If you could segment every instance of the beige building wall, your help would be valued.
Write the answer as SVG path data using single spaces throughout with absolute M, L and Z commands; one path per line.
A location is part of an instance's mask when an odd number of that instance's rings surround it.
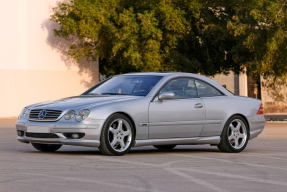
M 228 90 L 236 95 L 245 96 L 247 97 L 248 95 L 248 91 L 247 77 L 246 73 L 241 73 L 238 75 L 231 71 L 230 72 L 228 75 L 220 74 L 216 75 L 213 77 L 211 77 L 211 78 L 227 88 Z
M 262 101 L 264 108 L 264 114 L 269 115 L 283 114 L 286 115 L 287 113 L 287 77 L 285 77 L 279 78 L 279 76 L 274 84 L 274 82 L 272 77 L 267 78 L 263 78 L 263 76 L 261 76 L 261 93 Z
M 228 75 L 221 74 L 215 75 L 215 76 L 211 78 L 216 81 L 220 84 L 226 87 L 228 90 L 236 95 L 239 95 L 239 76 L 235 74 L 231 71 Z
M 65 53 L 70 44 L 60 38 L 53 37 L 53 29 L 59 26 L 55 23 L 51 22 L 49 18 L 52 13 L 52 7 L 57 5 L 58 0 L 11 0 L 1 2 L 0 11 L 0 21 L 1 25 L 0 36 L 0 86 L 1 90 L 0 99 L 0 118 L 18 116 L 23 107 L 35 103 L 48 100 L 53 100 L 80 94 L 98 82 L 99 77 L 98 66 L 97 62 L 83 62 L 79 65 L 69 58 Z

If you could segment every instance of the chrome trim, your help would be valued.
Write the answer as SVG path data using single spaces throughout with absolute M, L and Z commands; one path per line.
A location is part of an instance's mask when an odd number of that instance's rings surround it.
M 150 124 L 148 123 L 140 123 L 137 125 L 142 126 L 148 126 Z
M 64 116 L 62 114 L 60 117 L 54 120 L 45 120 L 41 119 L 43 120 L 39 119 L 29 119 L 29 121 L 40 122 L 55 122 L 59 120 Z
M 55 134 L 60 138 L 67 138 L 61 133 L 53 133 Z
M 222 120 L 203 120 L 199 121 L 184 121 L 168 122 L 160 122 L 152 123 L 148 123 L 149 126 L 165 126 L 170 125 L 168 126 L 173 125 L 188 125 L 205 124 L 221 124 L 222 122 Z
M 64 117 L 65 111 L 55 109 L 31 109 L 30 111 L 28 120 L 31 121 L 49 122 L 58 121 L 63 115 Z M 38 115 L 39 115 L 41 111 L 42 111 L 45 110 L 47 113 L 43 119 L 39 119 Z M 48 117 L 57 117 L 54 119 L 47 119 L 45 118 L 50 118 Z M 35 114 L 30 114 L 33 113 Z M 50 113 L 52 114 L 47 114 Z M 33 116 L 35 117 L 30 117 Z M 37 115 L 37 119 L 36 117 Z
M 202 103 L 198 103 L 194 105 L 194 108 L 202 108 L 203 107 Z
M 99 147 L 100 145 L 100 141 L 96 140 L 88 140 L 76 139 L 58 138 L 33 138 L 24 136 L 22 137 L 18 136 L 17 139 L 19 141 L 23 143 L 32 143 L 49 144 L 53 144 L 70 145 L 80 146 L 95 147 Z
M 181 76 L 173 76 L 166 81 L 163 85 L 161 85 L 152 97 L 151 102 L 155 101 L 155 98 L 159 98 L 157 96 L 166 84 L 167 84 L 171 81 L 175 79 L 182 78 L 191 78 L 195 80 L 199 80 L 209 85 L 214 88 L 222 94 L 220 97 L 223 96 L 227 96 L 226 93 L 225 93 L 221 90 L 220 90 L 216 87 L 210 83 L 203 79 L 193 76 L 189 76 L 185 74 Z M 233 94 L 229 92 L 229 91 L 224 88 L 222 89 L 224 89 L 229 93 L 233 95 Z M 200 98 L 199 95 L 198 98 Z M 179 72 L 178 74 L 180 75 Z
M 153 145 L 171 145 L 169 144 L 181 145 L 200 144 L 215 144 L 215 145 L 220 143 L 220 136 L 214 136 L 210 137 L 202 137 L 184 138 L 180 138 L 162 139 L 157 139 L 139 140 L 135 140 L 133 148 L 134 147 L 144 146 Z

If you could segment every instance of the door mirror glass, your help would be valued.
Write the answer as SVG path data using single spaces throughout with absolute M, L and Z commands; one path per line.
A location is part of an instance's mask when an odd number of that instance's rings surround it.
M 161 101 L 166 100 L 171 100 L 175 98 L 175 94 L 172 92 L 162 92 L 158 95 L 158 99 Z

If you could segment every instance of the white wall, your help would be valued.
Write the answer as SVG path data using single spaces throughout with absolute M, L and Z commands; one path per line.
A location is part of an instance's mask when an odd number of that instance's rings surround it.
M 80 94 L 90 87 L 98 82 L 98 63 L 83 62 L 80 66 L 68 57 L 65 52 L 69 46 L 69 43 L 60 38 L 53 37 L 53 29 L 59 26 L 55 23 L 51 22 L 49 18 L 52 13 L 52 7 L 57 5 L 58 0 L 10 0 L 8 1 L 1 1 L 0 12 L 0 21 L 1 25 L 0 36 L 0 86 L 1 90 L 0 99 L 0 118 L 5 117 L 18 116 L 22 108 L 30 104 L 47 100 L 52 100 Z

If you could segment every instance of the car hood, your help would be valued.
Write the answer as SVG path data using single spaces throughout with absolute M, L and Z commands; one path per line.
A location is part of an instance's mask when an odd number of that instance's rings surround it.
M 50 109 L 59 110 L 74 109 L 74 110 L 79 108 L 81 109 L 98 105 L 114 102 L 124 101 L 128 100 L 132 100 L 141 98 L 141 96 L 127 96 L 118 95 L 114 96 L 78 96 L 61 99 L 59 100 L 46 102 L 38 104 L 33 106 L 32 109 Z

